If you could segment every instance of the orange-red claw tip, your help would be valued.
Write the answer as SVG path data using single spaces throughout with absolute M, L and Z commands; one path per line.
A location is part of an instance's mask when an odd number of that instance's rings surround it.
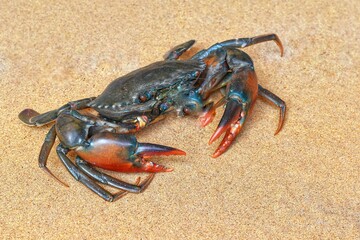
M 208 144 L 212 144 L 215 140 L 217 140 L 226 129 L 223 127 L 218 127 L 211 137 L 208 143 Z
M 166 167 L 165 172 L 171 172 L 175 169 L 171 168 L 167 168 Z
M 169 154 L 172 155 L 186 155 L 186 152 L 178 149 L 174 150 Z
M 203 116 L 200 117 L 199 120 L 201 127 L 205 127 L 212 122 L 215 116 L 215 112 L 211 113 L 207 113 Z
M 204 127 L 208 124 L 206 118 L 205 120 L 200 118 L 199 121 L 200 126 L 203 127 Z

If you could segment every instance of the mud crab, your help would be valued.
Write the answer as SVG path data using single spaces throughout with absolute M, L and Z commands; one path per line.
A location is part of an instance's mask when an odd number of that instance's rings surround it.
M 167 172 L 173 170 L 147 160 L 149 157 L 157 155 L 185 155 L 183 151 L 170 147 L 154 144 L 137 142 L 133 133 L 155 122 L 168 113 L 174 111 L 180 116 L 187 115 L 194 115 L 199 117 L 202 126 L 208 125 L 214 118 L 216 109 L 221 105 L 225 105 L 225 111 L 216 130 L 210 139 L 209 143 L 213 142 L 225 133 L 223 139 L 212 157 L 217 157 L 226 151 L 239 133 L 252 110 L 256 99 L 260 95 L 280 108 L 280 116 L 276 134 L 280 131 L 283 125 L 286 107 L 285 102 L 265 88 L 258 84 L 253 62 L 249 55 L 239 49 L 262 42 L 273 41 L 279 46 L 282 57 L 283 53 L 283 46 L 277 35 L 270 34 L 247 38 L 239 38 L 217 43 L 206 49 L 201 50 L 185 61 L 178 58 L 196 42 L 191 40 L 173 48 L 164 56 L 165 60 L 159 61 L 134 71 L 111 82 L 100 96 L 70 102 L 57 109 L 41 114 L 31 109 L 25 109 L 19 115 L 20 120 L 29 126 L 40 126 L 55 121 L 46 137 L 39 156 L 39 166 L 49 174 L 61 182 L 49 170 L 46 166 L 48 156 L 57 136 L 61 142 L 56 149 L 59 158 L 73 177 L 107 201 L 115 201 L 129 192 L 140 193 L 150 184 L 156 172 Z M 121 172 L 147 172 L 151 174 L 142 181 L 138 180 L 133 184 L 122 181 L 99 171 L 94 167 Z M 210 95 L 218 89 L 222 94 L 222 98 L 215 103 L 210 100 Z M 113 195 L 97 183 L 105 184 L 121 190 Z M 76 155 L 75 165 L 67 155 L 68 151 L 74 151 Z M 84 109 L 93 109 L 97 114 L 84 113 Z

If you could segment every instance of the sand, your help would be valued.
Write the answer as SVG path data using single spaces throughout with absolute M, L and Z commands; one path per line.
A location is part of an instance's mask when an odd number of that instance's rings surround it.
M 356 1 L 289 1 L 255 1 L 152 1 L 147 3 L 111 1 L 10 1 L 1 3 L 0 26 L 0 120 L 2 128 L 0 142 L 0 168 L 2 183 L 0 187 L 0 233 L 3 239 L 360 239 L 360 132 L 359 29 L 360 3 Z M 38 168 L 37 158 L 49 126 L 39 128 L 24 126 L 17 117 L 19 111 L 30 107 L 42 112 L 54 109 L 72 100 L 99 95 L 111 80 L 160 59 L 171 47 L 194 38 L 198 42 L 186 57 L 219 41 L 241 37 L 250 37 L 267 33 L 277 33 L 282 40 L 285 50 L 284 57 L 280 57 L 278 48 L 271 41 L 244 49 L 254 61 L 260 84 L 282 98 L 287 104 L 288 110 L 283 130 L 274 137 L 278 119 L 278 109 L 270 104 L 261 100 L 257 101 L 252 116 L 230 150 L 217 159 L 210 158 L 219 143 L 207 144 L 222 115 L 221 108 L 213 123 L 205 128 L 199 127 L 195 117 L 178 118 L 173 116 L 137 134 L 139 141 L 157 143 L 179 148 L 187 152 L 186 156 L 157 157 L 153 160 L 173 168 L 174 172 L 159 174 L 143 194 L 130 194 L 115 203 L 107 203 L 73 179 L 58 159 L 55 150 L 50 153 L 48 167 L 71 187 L 63 187 Z M 139 174 L 114 173 L 116 177 L 133 182 Z

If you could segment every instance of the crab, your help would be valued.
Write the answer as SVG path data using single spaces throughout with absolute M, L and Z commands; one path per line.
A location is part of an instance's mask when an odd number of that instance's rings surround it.
M 68 186 L 53 175 L 46 165 L 49 154 L 57 136 L 60 142 L 56 149 L 58 156 L 72 176 L 101 197 L 108 201 L 114 201 L 129 193 L 139 193 L 144 191 L 150 183 L 157 172 L 169 172 L 173 169 L 154 163 L 148 159 L 153 156 L 164 155 L 185 155 L 184 151 L 166 146 L 148 143 L 139 143 L 133 134 L 161 119 L 170 112 L 176 112 L 178 116 L 190 115 L 198 117 L 203 128 L 213 121 L 217 108 L 224 105 L 225 110 L 216 130 L 209 140 L 209 145 L 215 141 L 224 134 L 223 138 L 212 157 L 216 158 L 225 152 L 235 140 L 252 111 L 256 99 L 260 96 L 274 104 L 281 110 L 276 134 L 281 130 L 284 122 L 286 107 L 285 102 L 268 90 L 258 84 L 253 62 L 249 55 L 239 49 L 262 42 L 275 41 L 283 56 L 283 45 L 276 34 L 267 34 L 249 38 L 238 38 L 217 43 L 196 53 L 188 59 L 180 60 L 180 56 L 194 45 L 195 41 L 191 40 L 176 46 L 166 53 L 163 61 L 159 61 L 129 73 L 111 82 L 100 96 L 72 101 L 57 109 L 41 114 L 32 109 L 25 109 L 19 115 L 20 120 L 24 123 L 31 126 L 41 126 L 49 123 L 55 122 L 47 134 L 39 156 L 39 167 L 63 184 Z M 150 174 L 142 181 L 138 178 L 133 184 L 125 182 L 99 171 L 97 168 L 120 172 L 145 172 Z M 121 190 L 113 195 L 98 183 L 108 185 Z M 215 103 L 212 99 L 213 93 L 218 91 L 222 94 L 222 98 Z M 71 151 L 75 152 L 76 156 L 75 165 L 66 154 Z M 92 109 L 96 114 L 87 112 Z

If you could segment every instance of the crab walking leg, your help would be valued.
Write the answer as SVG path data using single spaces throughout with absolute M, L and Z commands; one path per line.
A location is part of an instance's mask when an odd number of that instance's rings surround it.
M 65 110 L 80 110 L 86 108 L 88 108 L 88 103 L 89 103 L 96 98 L 94 97 L 90 97 L 92 98 L 87 98 L 74 101 L 68 103 L 58 109 L 52 110 L 45 113 L 41 114 L 36 111 L 32 109 L 25 109 L 21 112 L 20 112 L 18 116 L 21 121 L 27 125 L 34 126 L 41 126 L 45 124 L 49 123 L 53 121 L 57 118 L 59 114 Z
M 264 88 L 260 85 L 258 85 L 259 93 L 259 95 L 263 97 L 271 102 L 280 108 L 280 114 L 278 126 L 276 131 L 274 135 L 278 134 L 279 132 L 282 128 L 284 122 L 286 110 L 286 105 L 284 101 L 274 94 L 268 90 Z
M 282 57 L 283 55 L 283 46 L 279 38 L 276 34 L 267 34 L 265 35 L 260 35 L 255 37 L 245 38 L 241 38 L 233 39 L 217 43 L 213 45 L 207 49 L 199 52 L 192 57 L 192 59 L 203 59 L 205 58 L 214 52 L 222 48 L 232 49 L 239 48 L 243 48 L 260 43 L 270 41 L 275 41 L 280 50 L 280 53 Z
M 270 41 L 275 41 L 275 42 L 278 46 L 280 50 L 281 56 L 283 56 L 283 46 L 279 38 L 276 34 L 266 34 L 264 35 L 260 35 L 255 37 L 247 38 L 240 38 L 229 40 L 219 43 L 222 47 L 229 48 L 243 48 L 260 43 Z
M 46 165 L 48 157 L 53 146 L 55 141 L 56 136 L 56 132 L 55 125 L 53 125 L 49 131 L 46 136 L 40 152 L 38 161 L 39 165 L 39 167 L 43 170 L 49 175 L 55 179 L 60 183 L 65 186 L 68 187 L 68 185 L 67 184 L 63 182 L 58 178 L 48 169 Z
M 154 173 L 150 174 L 140 185 L 133 185 L 110 176 L 106 174 L 99 171 L 98 171 L 85 161 L 81 159 L 81 158 L 77 156 L 76 159 L 76 165 L 85 173 L 97 181 L 101 183 L 129 192 L 136 193 L 140 193 L 144 191 L 149 185 L 153 179 L 155 175 Z
M 195 40 L 190 40 L 186 42 L 176 46 L 168 51 L 164 56 L 164 59 L 167 60 L 175 60 L 179 58 L 183 53 L 192 47 L 195 42 Z
M 112 194 L 99 185 L 84 173 L 75 165 L 72 162 L 66 155 L 67 154 L 69 150 L 61 145 L 60 143 L 57 148 L 57 153 L 60 159 L 66 168 L 75 179 L 83 184 L 88 188 L 105 200 L 111 202 L 113 202 L 119 199 L 124 196 L 127 192 L 121 192 L 114 194 Z

